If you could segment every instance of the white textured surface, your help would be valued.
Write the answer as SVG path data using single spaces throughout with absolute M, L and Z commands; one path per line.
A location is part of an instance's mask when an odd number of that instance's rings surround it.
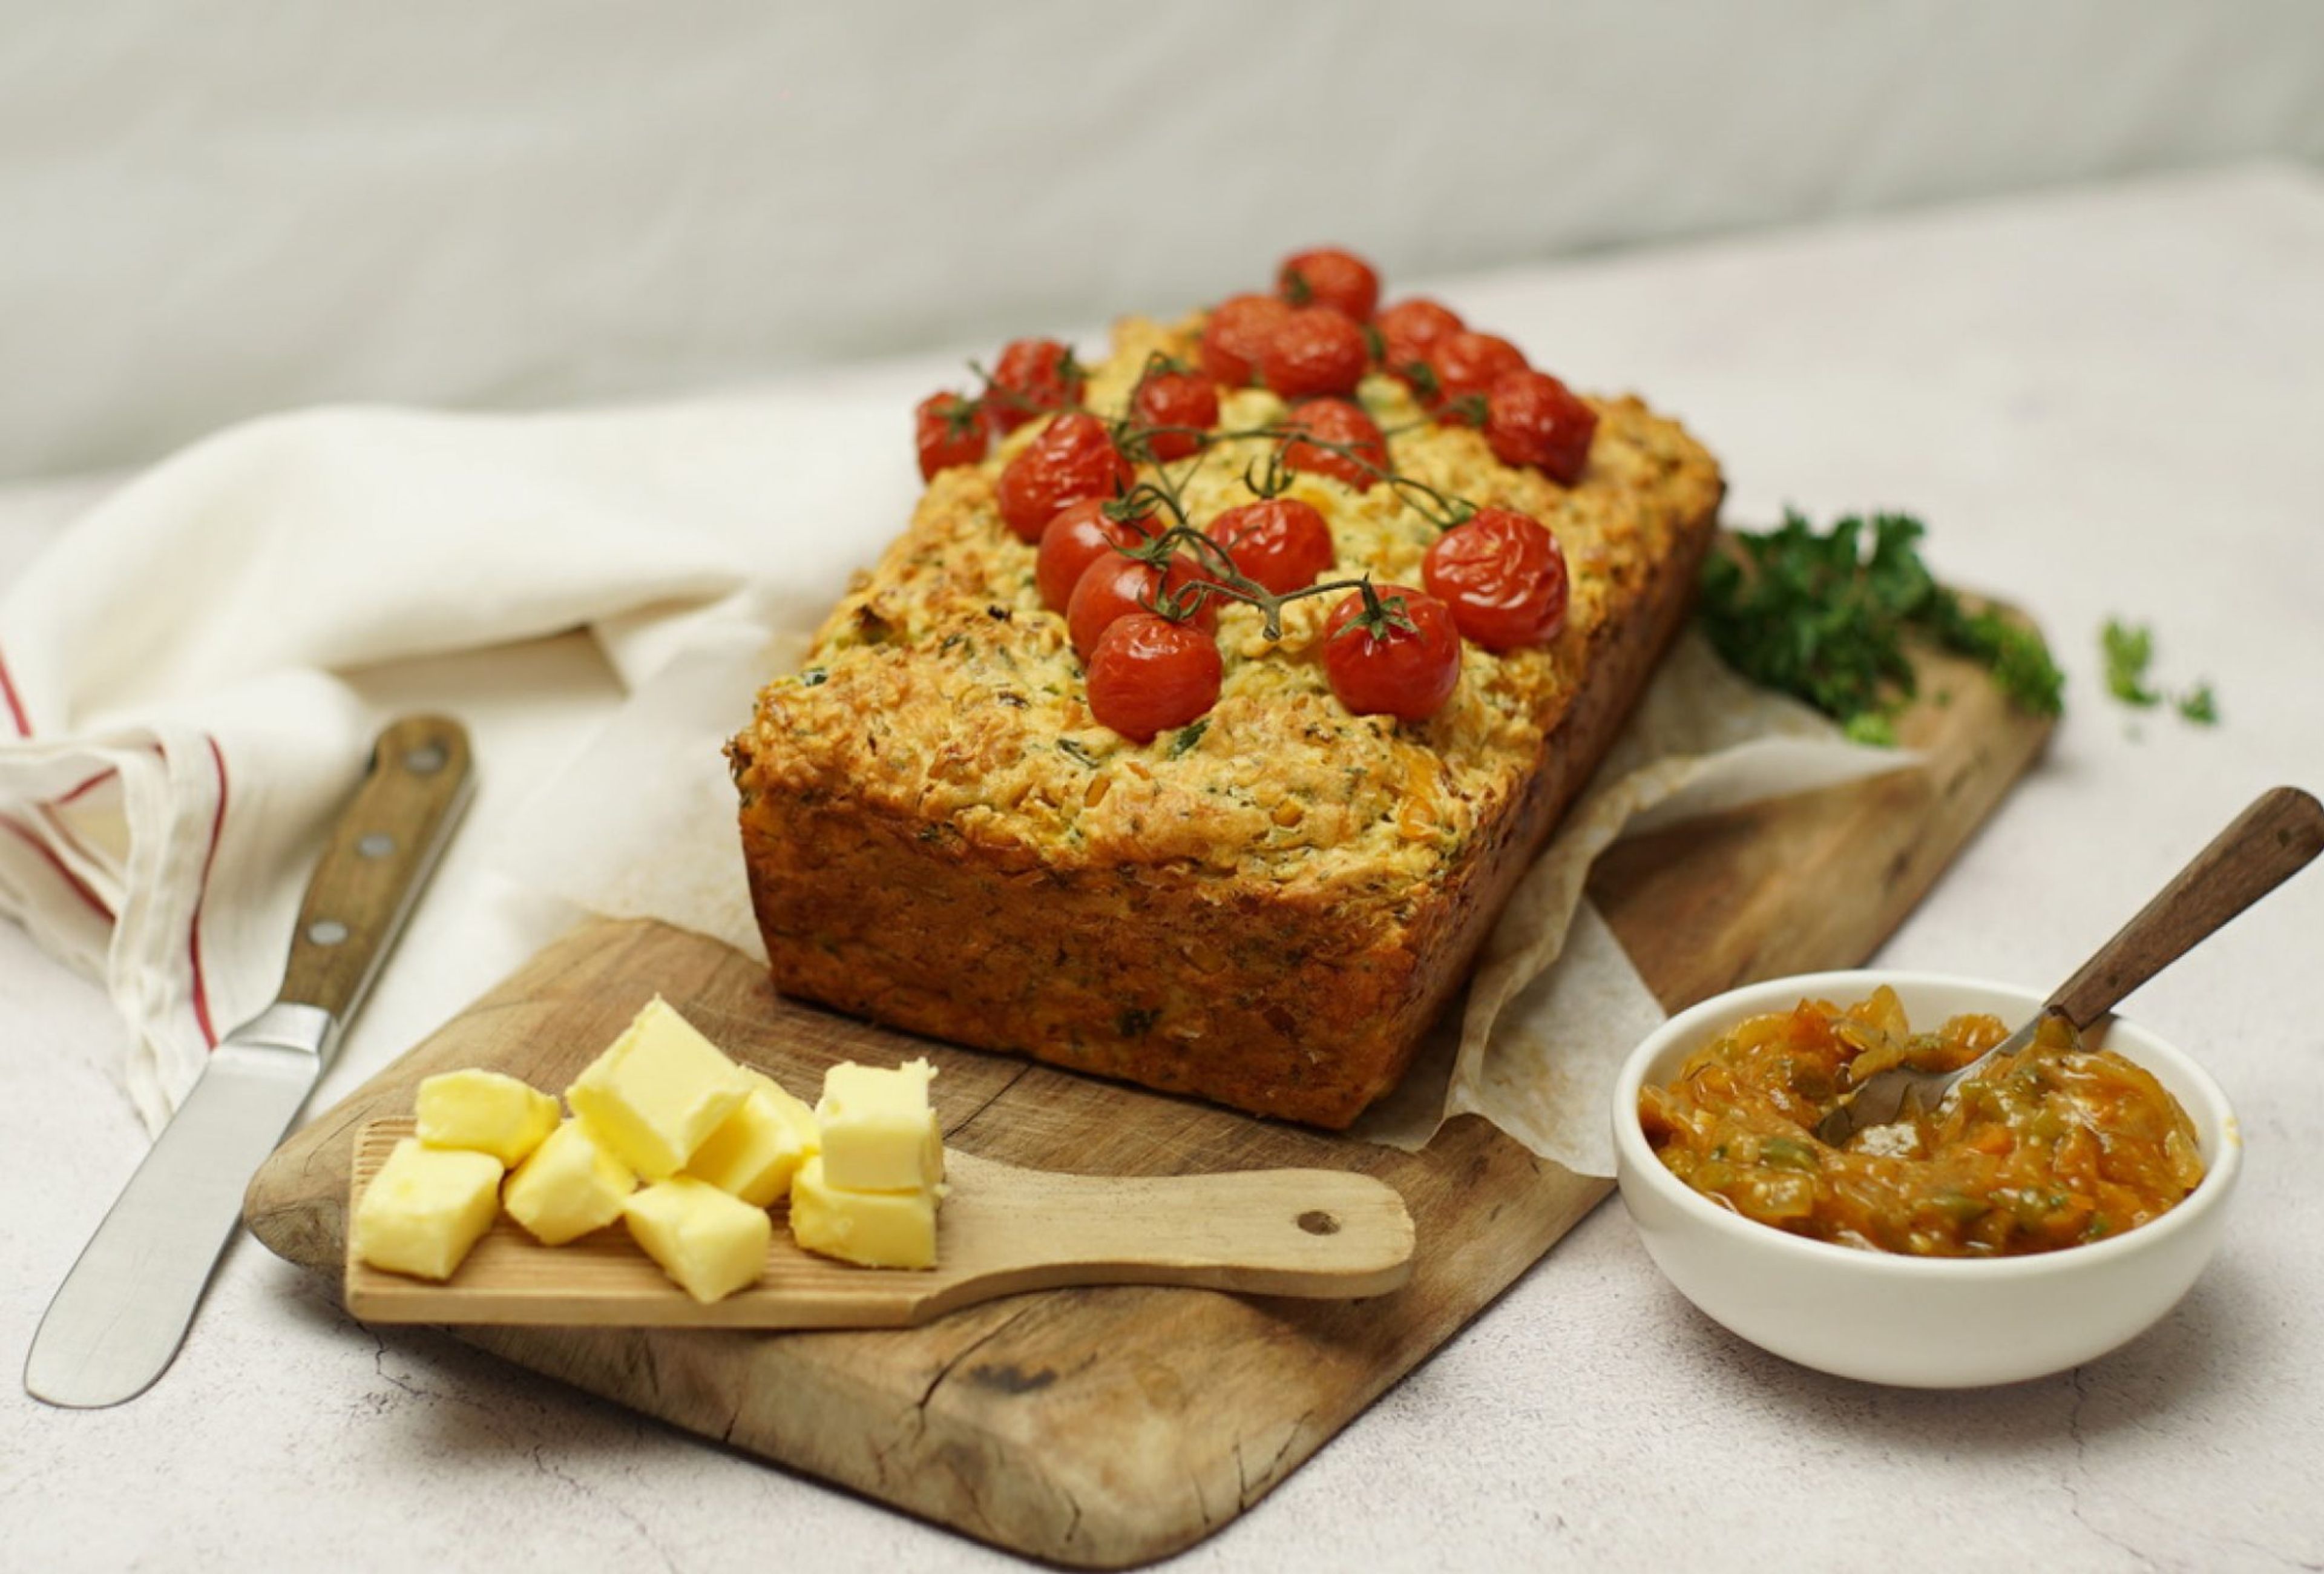
M 1433 4 L 1204 0 L 1120 8 L 1046 0 L 994 5 L 790 5 L 704 0 L 631 5 L 525 0 L 289 6 L 265 0 L 0 1 L 0 477 L 138 462 L 235 417 L 296 404 L 378 400 L 507 406 L 663 391 L 1007 331 L 1038 313 L 1094 320 L 1130 301 L 1216 298 L 1293 246 L 1338 237 L 1408 275 L 2268 153 L 2324 159 L 2324 14 L 2309 0 L 1438 0 Z
M 1686 418 L 1729 463 L 1734 519 L 1890 504 L 1925 514 L 1943 572 L 2008 591 L 2041 616 L 2072 677 L 2071 711 L 2049 755 L 1882 955 L 1896 964 L 2052 983 L 2259 788 L 2284 779 L 2323 787 L 2324 441 L 2324 181 L 2266 170 L 1508 274 L 1458 290 L 1460 304 L 1584 384 L 1637 385 Z M 2324 875 L 2312 871 L 2137 996 L 2134 1014 L 2204 1058 L 2243 1109 L 2250 1163 L 2222 1255 L 2183 1305 L 2144 1339 L 2073 1375 L 1998 1391 L 1927 1396 L 1826 1380 L 1758 1354 L 1697 1318 L 1656 1278 L 1617 1209 L 1595 1214 L 1493 1308 L 1244 1519 L 1183 1560 L 1187 1569 L 1671 1569 L 1695 1537 L 1720 1566 L 2263 1569 L 2324 1564 L 2324 1215 L 2313 1156 L 2324 1148 L 2324 1025 L 2311 987 L 2324 936 Z M 1010 1560 L 806 1479 L 763 1468 L 420 1332 L 377 1338 L 340 1319 L 319 1286 L 246 1241 L 233 1249 L 179 1365 L 143 1400 L 110 1412 L 53 1412 L 0 1384 L 0 1560 L 15 1568 L 709 1569 L 797 1559 L 835 1570 L 1009 1566 Z M 0 1371 L 15 1372 L 42 1304 L 142 1150 L 139 1124 L 104 1071 L 117 1057 L 97 994 L 0 930 Z M 613 690 L 586 646 L 553 640 L 533 654 L 566 678 L 570 710 L 518 719 L 460 847 L 320 1097 L 345 1092 L 554 926 L 479 871 L 525 769 L 556 761 Z M 2154 622 L 2163 677 L 2215 681 L 2226 720 L 2213 731 L 2124 712 L 2098 692 L 2096 628 L 2110 611 Z M 0 574 L 20 568 L 75 500 L 67 487 L 0 503 Z M 456 924 L 500 944 L 447 944 Z

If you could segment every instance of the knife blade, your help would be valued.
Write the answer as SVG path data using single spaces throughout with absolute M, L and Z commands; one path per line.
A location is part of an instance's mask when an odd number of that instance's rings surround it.
M 447 717 L 414 716 L 392 721 L 377 738 L 369 770 L 329 837 L 302 899 L 277 1001 L 225 1037 L 53 1297 L 30 1347 L 23 1381 L 32 1396 L 59 1406 L 97 1409 L 143 1393 L 174 1360 L 218 1259 L 239 1222 L 244 1190 L 259 1164 L 282 1137 L 330 1060 L 440 856 L 473 787 L 472 757 L 465 729 Z

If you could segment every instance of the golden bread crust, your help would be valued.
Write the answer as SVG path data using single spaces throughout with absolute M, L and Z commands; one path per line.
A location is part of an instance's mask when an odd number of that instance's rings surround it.
M 805 668 L 762 690 L 753 721 L 730 745 L 752 896 L 778 986 L 899 1027 L 1338 1128 L 1393 1084 L 1467 967 L 1512 885 L 1600 756 L 1686 610 L 1722 490 L 1716 463 L 1678 427 L 1629 398 L 1601 402 L 1589 470 L 1572 488 L 1498 463 L 1478 432 L 1425 421 L 1399 383 L 1374 376 L 1360 395 L 1389 437 L 1392 468 L 1471 502 L 1527 512 L 1557 534 L 1573 578 L 1567 627 L 1553 644 L 1496 655 L 1468 643 L 1460 686 L 1442 711 L 1421 725 L 1351 715 L 1331 695 L 1315 641 L 1334 597 L 1292 603 L 1279 643 L 1265 641 L 1254 609 L 1229 606 L 1222 615 L 1222 694 L 1204 723 L 1134 745 L 1092 721 L 1062 617 L 1043 607 L 1033 582 L 1034 551 L 1001 524 L 992 495 L 1001 467 L 1039 427 L 1028 425 L 984 463 L 939 474 L 904 534 L 825 623 Z M 1365 492 L 1305 476 L 1293 487 L 1331 523 L 1342 576 L 1416 584 L 1436 527 L 1382 485 Z M 1242 474 L 1270 445 L 1252 439 L 1173 467 L 1196 523 L 1250 496 Z M 1172 328 L 1130 319 L 1086 396 L 1101 411 L 1120 409 L 1150 349 L 1190 354 L 1196 321 Z M 1248 429 L 1282 413 L 1273 396 L 1253 389 L 1227 397 L 1223 425 Z

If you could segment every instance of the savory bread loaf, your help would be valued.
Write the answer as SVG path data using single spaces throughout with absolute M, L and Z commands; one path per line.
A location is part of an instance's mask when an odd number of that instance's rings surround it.
M 1251 606 L 1222 608 L 1220 697 L 1203 719 L 1137 745 L 1095 723 L 1065 620 L 1037 592 L 1034 549 L 1002 525 L 994 495 L 1001 468 L 1047 424 L 1037 418 L 1001 440 L 990 458 L 937 473 L 904 534 L 824 625 L 805 668 L 764 688 L 752 722 L 729 746 L 750 884 L 778 987 L 908 1030 L 1327 1127 L 1342 1127 L 1394 1083 L 1468 967 L 1514 883 L 1599 759 L 1686 609 L 1723 489 L 1716 463 L 1680 428 L 1629 397 L 1600 402 L 1586 470 L 1572 487 L 1499 461 L 1477 429 L 1429 420 L 1403 380 L 1372 372 L 1357 396 L 1388 435 L 1389 468 L 1445 495 L 1526 513 L 1553 531 L 1571 572 L 1569 615 L 1554 642 L 1499 653 L 1468 643 L 1452 698 L 1423 723 L 1351 714 L 1328 685 L 1319 642 L 1333 597 L 1291 601 L 1272 643 Z M 1300 474 L 1288 491 L 1324 514 L 1343 577 L 1415 586 L 1443 525 L 1412 505 L 1413 490 Z M 1119 415 L 1154 353 L 1194 361 L 1202 319 L 1170 327 L 1127 319 L 1082 399 L 1101 415 Z M 1169 467 L 1194 522 L 1248 501 L 1276 441 L 1243 437 Z M 1275 394 L 1246 387 L 1223 393 L 1221 431 L 1261 430 L 1286 413 Z

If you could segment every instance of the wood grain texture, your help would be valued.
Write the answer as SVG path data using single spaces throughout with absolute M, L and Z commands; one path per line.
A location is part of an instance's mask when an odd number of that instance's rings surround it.
M 372 767 L 333 829 L 303 895 L 279 999 L 319 1007 L 343 1022 L 353 1014 L 401 928 L 401 920 L 421 888 L 471 788 L 472 756 L 466 729 L 449 718 L 422 715 L 399 718 L 383 729 L 375 742 Z
M 503 1213 L 446 1284 L 374 1269 L 347 1251 L 342 1295 L 350 1312 L 370 1322 L 786 1329 L 908 1327 L 1001 1296 L 1077 1285 L 1160 1284 L 1302 1298 L 1345 1298 L 1385 1294 L 1408 1280 L 1416 1232 L 1399 1196 L 1384 1183 L 1338 1169 L 1269 1170 L 1206 1175 L 1093 1177 L 1033 1170 L 956 1153 L 947 1156 L 948 1195 L 939 1212 L 939 1263 L 928 1271 L 865 1269 L 811 1254 L 794 1244 L 779 1216 L 760 1282 L 706 1305 L 669 1281 L 617 1223 L 562 1246 L 544 1246 Z M 356 1134 L 350 1212 L 398 1141 L 415 1134 L 414 1120 L 372 1121 Z
M 1868 957 L 1898 926 L 2046 742 L 2052 723 L 2012 708 L 1973 662 L 1923 647 L 1913 652 L 1921 700 L 1895 718 L 1898 745 L 1923 755 L 1916 769 L 1742 808 L 1616 843 L 1595 864 L 1586 889 L 1665 1007 L 1673 1012 L 1738 985 L 1792 973 L 1853 966 Z
M 599 921 L 576 931 L 283 1146 L 252 1185 L 247 1218 L 268 1246 L 337 1279 L 355 1131 L 374 1118 L 406 1114 L 421 1077 L 463 1065 L 490 1065 L 560 1088 L 657 989 L 736 1054 L 795 1087 L 813 1085 L 830 1061 L 927 1054 L 941 1067 L 935 1099 L 953 1148 L 1019 1165 L 1116 1176 L 1316 1166 L 1370 1174 L 1400 1192 L 1418 1230 L 1410 1282 L 1395 1293 L 1355 1301 L 1304 1301 L 1143 1286 L 1056 1290 L 991 1302 L 907 1331 L 786 1333 L 631 1329 L 460 1328 L 467 1342 L 734 1447 L 830 1479 L 993 1543 L 1074 1566 L 1127 1567 L 1188 1546 L 1248 1507 L 1504 1290 L 1609 1189 L 1541 1161 L 1472 1116 L 1452 1122 L 1424 1153 L 1406 1154 L 1051 1069 L 909 1038 L 778 998 L 759 967 L 721 945 L 653 923 Z M 2042 745 L 2047 724 L 2011 712 L 1969 668 L 1935 655 L 1923 661 L 1923 703 L 1900 719 L 1902 741 L 1926 753 L 1920 768 L 1802 799 L 1737 811 L 1615 847 L 1591 888 L 1656 996 L 1673 1009 L 1749 979 L 1862 962 L 1901 920 Z
M 2163 888 L 2052 995 L 2048 1005 L 2078 1027 L 2088 1027 L 2128 994 L 2324 852 L 2324 805 L 2303 790 L 2282 785 L 2264 792 L 2195 856 Z

